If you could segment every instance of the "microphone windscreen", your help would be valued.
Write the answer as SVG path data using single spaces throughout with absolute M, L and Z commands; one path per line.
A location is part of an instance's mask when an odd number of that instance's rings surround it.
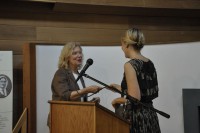
M 93 60 L 90 58 L 87 60 L 87 64 L 92 65 L 93 64 Z

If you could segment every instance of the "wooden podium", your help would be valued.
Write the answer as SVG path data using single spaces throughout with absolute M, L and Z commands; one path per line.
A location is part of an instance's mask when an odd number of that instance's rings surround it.
M 51 113 L 50 112 L 51 126 L 51 133 L 129 133 L 129 123 L 126 121 L 122 119 L 117 116 L 111 111 L 102 106 L 97 103 L 89 102 L 76 102 L 56 101 L 49 101 L 50 105 L 50 109 Z

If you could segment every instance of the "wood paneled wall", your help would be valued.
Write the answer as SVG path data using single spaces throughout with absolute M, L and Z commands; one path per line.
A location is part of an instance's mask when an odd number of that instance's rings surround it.
M 175 10 L 173 8 L 181 8 L 181 5 L 174 7 L 170 7 L 173 9 L 169 11 L 169 7 L 164 7 L 157 3 L 157 8 L 150 9 L 136 8 L 134 7 L 149 7 L 152 5 L 156 6 L 156 3 L 152 1 L 152 4 L 146 1 L 146 5 L 140 3 L 139 5 L 133 2 L 130 6 L 128 1 L 104 1 L 102 4 L 94 0 L 90 3 L 87 1 L 56 0 L 56 4 L 48 0 L 46 3 L 34 2 L 29 3 L 25 2 L 9 4 L 5 3 L 1 4 L 0 9 L 0 50 L 14 50 L 14 68 L 18 69 L 22 69 L 22 45 L 29 42 L 50 43 L 65 43 L 69 41 L 79 41 L 85 45 L 120 45 L 120 38 L 126 29 L 133 27 L 141 28 L 145 34 L 147 44 L 161 44 L 181 42 L 200 41 L 200 15 L 195 16 L 184 14 L 182 17 L 180 12 L 185 13 L 194 12 L 193 14 L 197 13 L 200 11 L 196 9 L 198 4 L 195 6 L 191 4 L 187 8 L 191 9 L 187 11 L 183 10 Z M 101 8 L 102 12 L 95 12 L 94 7 L 92 7 L 97 5 Z M 102 5 L 108 4 L 111 11 L 106 13 L 107 7 Z M 130 11 L 130 14 L 124 13 L 120 14 L 120 10 Z M 86 9 L 85 7 L 89 6 L 86 13 L 81 11 Z M 163 8 L 168 8 L 167 10 L 163 10 Z

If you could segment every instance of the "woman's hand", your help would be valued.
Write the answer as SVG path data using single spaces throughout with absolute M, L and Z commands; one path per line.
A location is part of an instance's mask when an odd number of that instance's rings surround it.
M 120 85 L 116 84 L 110 84 L 110 88 L 111 86 L 110 90 L 115 91 L 115 90 L 111 88 L 114 88 L 118 90 L 121 92 L 121 90 L 122 90 Z
M 102 87 L 94 85 L 87 87 L 83 89 L 77 90 L 72 92 L 70 98 L 71 100 L 75 100 L 85 94 L 91 93 L 95 93 L 99 92 L 102 88 Z
M 87 93 L 95 93 L 101 90 L 102 88 L 102 87 L 94 85 L 90 86 L 86 88 Z
M 127 101 L 128 100 L 122 97 L 120 97 L 115 99 L 112 101 L 112 105 L 115 109 L 117 105 L 120 104 L 125 104 Z

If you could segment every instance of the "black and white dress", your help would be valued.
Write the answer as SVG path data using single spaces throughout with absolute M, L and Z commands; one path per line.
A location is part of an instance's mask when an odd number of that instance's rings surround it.
M 131 122 L 131 126 L 130 133 L 160 133 L 160 130 L 157 113 L 137 103 L 133 102 L 127 98 L 128 99 L 125 108 L 124 107 L 123 117 Z M 157 75 L 156 70 L 152 61 L 150 61 L 150 60 L 146 62 L 142 60 L 136 59 L 131 59 L 129 62 L 135 70 L 137 75 L 137 79 L 139 84 L 141 96 L 141 102 L 149 106 L 153 106 L 153 102 L 151 101 L 157 97 L 158 97 L 158 88 Z M 127 84 L 125 76 L 125 72 L 124 75 L 123 79 L 121 83 L 122 90 L 123 90 L 125 94 L 127 91 Z

